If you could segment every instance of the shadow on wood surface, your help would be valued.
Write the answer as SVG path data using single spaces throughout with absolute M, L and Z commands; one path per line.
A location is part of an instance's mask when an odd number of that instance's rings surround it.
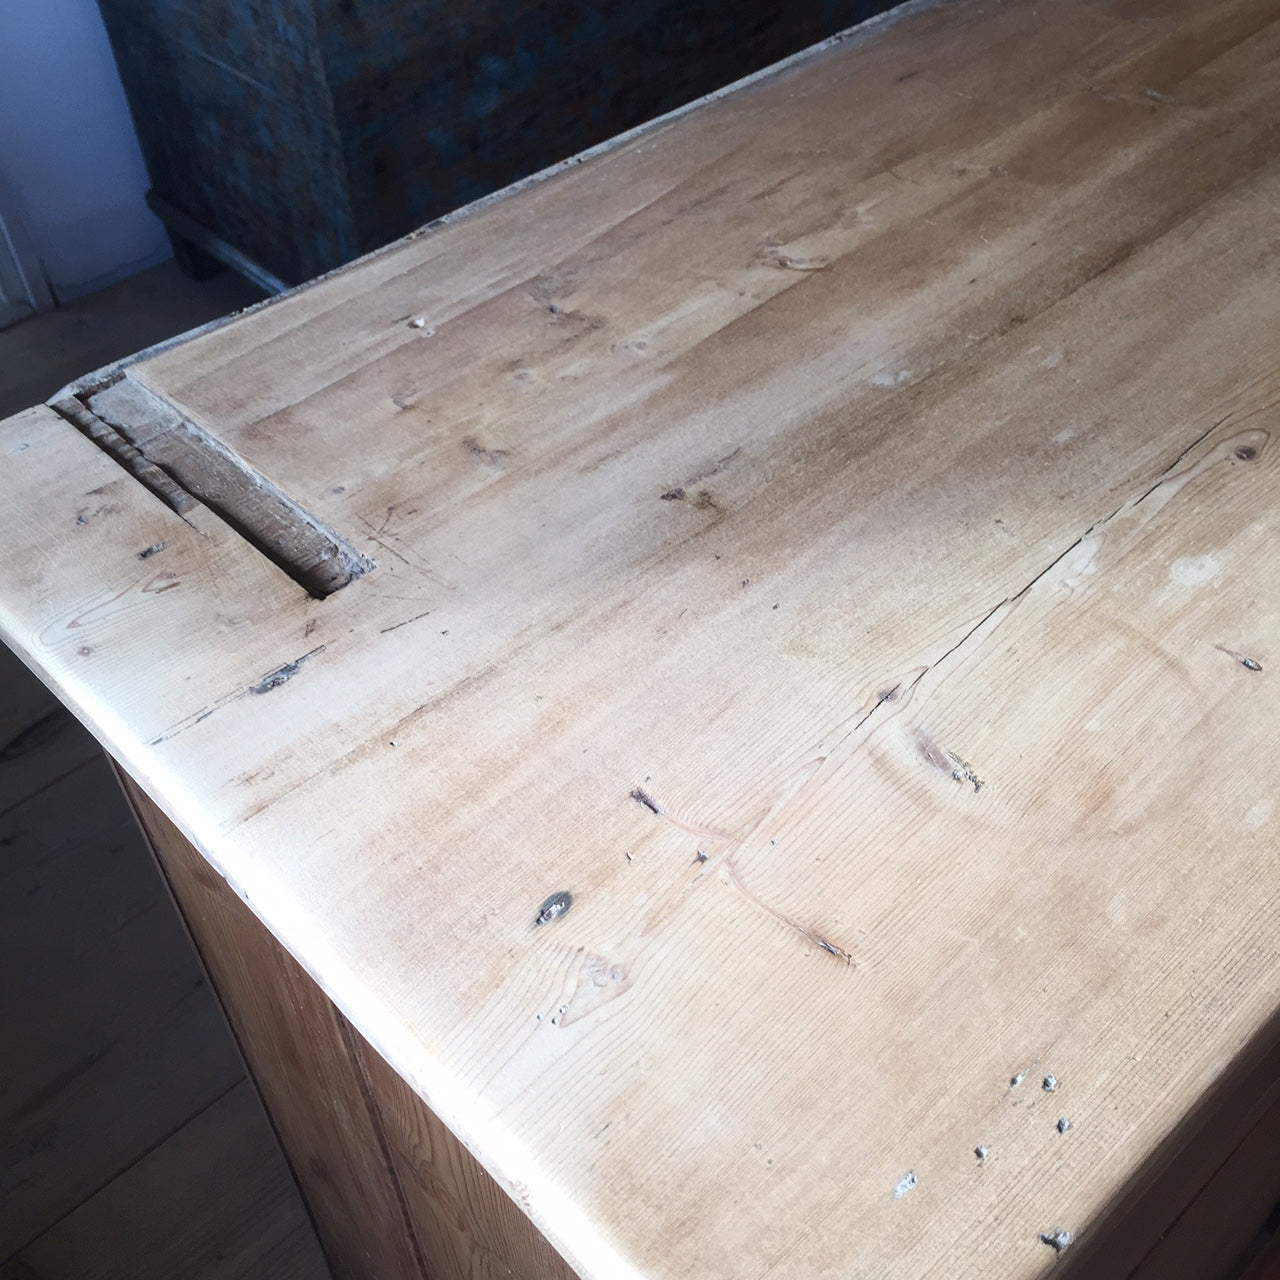
M 1280 1012 L 1276 1013 L 1203 1095 L 1193 1109 L 1151 1154 L 1097 1223 L 1076 1233 L 1081 1239 L 1061 1254 L 1061 1266 L 1054 1272 L 1064 1280 L 1226 1280 L 1263 1280 L 1280 1275 L 1273 1251 L 1269 1267 L 1261 1256 L 1275 1231 L 1280 1190 Z M 1047 1225 L 1048 1230 L 1072 1227 L 1067 1223 Z

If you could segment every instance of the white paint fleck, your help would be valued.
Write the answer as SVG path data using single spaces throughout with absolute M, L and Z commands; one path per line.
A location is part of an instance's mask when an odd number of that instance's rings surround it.
M 1039 367 L 1043 369 L 1051 369 L 1057 367 L 1061 362 L 1063 354 L 1059 351 L 1053 351 L 1042 358 L 1039 362 Z
M 1057 444 L 1064 444 L 1074 438 L 1077 433 L 1075 428 L 1066 428 L 1056 433 L 1052 438 L 1053 442 Z
M 908 1171 L 900 1180 L 896 1185 L 893 1192 L 894 1199 L 898 1199 L 904 1197 L 918 1185 L 919 1180 L 917 1174 L 913 1171 Z
M 906 382 L 912 375 L 910 369 L 903 369 L 895 372 L 887 370 L 882 370 L 874 375 L 869 380 L 871 386 L 883 388 L 898 386 Z
M 1221 571 L 1221 563 L 1215 555 L 1207 555 L 1181 557 L 1174 561 L 1169 570 L 1170 580 L 1178 585 L 1192 587 L 1204 585 L 1215 579 Z
M 1266 824 L 1272 815 L 1273 805 L 1271 799 L 1263 798 L 1253 804 L 1244 817 L 1244 825 L 1248 830 L 1256 831 Z

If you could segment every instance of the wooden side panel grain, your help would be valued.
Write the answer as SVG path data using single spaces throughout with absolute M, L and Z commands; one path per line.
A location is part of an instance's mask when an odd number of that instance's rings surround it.
M 1280 1198 L 1280 1036 L 1274 1020 L 1229 1069 L 1207 1089 L 1176 1135 L 1148 1158 L 1146 1166 L 1121 1193 L 1103 1221 L 1070 1254 L 1061 1270 L 1065 1280 L 1236 1280 Z
M 312 1208 L 324 1247 L 337 1280 L 423 1280 L 424 1275 L 399 1192 L 357 1064 L 353 1061 L 338 1013 L 296 962 L 266 933 L 251 912 L 130 778 L 121 773 L 121 781 L 156 852 L 270 1112 L 305 1197 Z
M 538 1232 L 526 1216 L 434 1114 L 366 1042 L 358 1040 L 358 1050 L 378 1106 L 407 1203 L 418 1228 L 429 1275 L 470 1280 L 578 1280 L 576 1275 Z
M 1230 1280 L 1280 1280 L 1280 1229 L 1276 1229 L 1276 1224 L 1280 1214 L 1273 1214 L 1270 1225 L 1274 1233 L 1270 1239 L 1260 1242 L 1256 1251 L 1242 1271 L 1237 1275 L 1230 1276 Z
M 139 788 L 122 773 L 121 780 L 161 860 L 277 1124 L 339 1276 L 447 1280 L 574 1280 L 576 1276 L 463 1146 L 340 1015 L 313 982 Z

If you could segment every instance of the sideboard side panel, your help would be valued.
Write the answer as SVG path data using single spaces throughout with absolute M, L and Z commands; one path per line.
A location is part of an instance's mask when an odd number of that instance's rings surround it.
M 231 1024 L 314 1219 L 336 1280 L 428 1280 L 359 1064 L 353 1058 L 341 1016 L 318 987 L 134 781 L 119 770 L 122 785 L 153 848 Z M 453 1280 L 432 1274 L 429 1280 Z

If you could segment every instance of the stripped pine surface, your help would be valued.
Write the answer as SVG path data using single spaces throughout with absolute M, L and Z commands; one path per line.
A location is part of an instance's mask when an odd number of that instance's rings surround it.
M 286 521 L 332 531 L 377 566 L 318 601 L 219 515 L 216 493 L 178 516 L 58 413 L 37 408 L 0 426 L 0 625 L 398 1074 L 470 1148 L 585 1280 L 1041 1275 L 1101 1237 L 1113 1206 L 1235 1113 L 1214 1084 L 1274 1046 L 1280 993 L 1280 825 L 1272 780 L 1280 730 L 1276 416 L 1279 397 L 1280 6 L 1273 0 L 1071 0 L 924 5 L 213 331 L 76 387 L 87 413 L 145 452 L 151 420 L 118 409 L 159 399 L 168 425 L 296 504 Z

